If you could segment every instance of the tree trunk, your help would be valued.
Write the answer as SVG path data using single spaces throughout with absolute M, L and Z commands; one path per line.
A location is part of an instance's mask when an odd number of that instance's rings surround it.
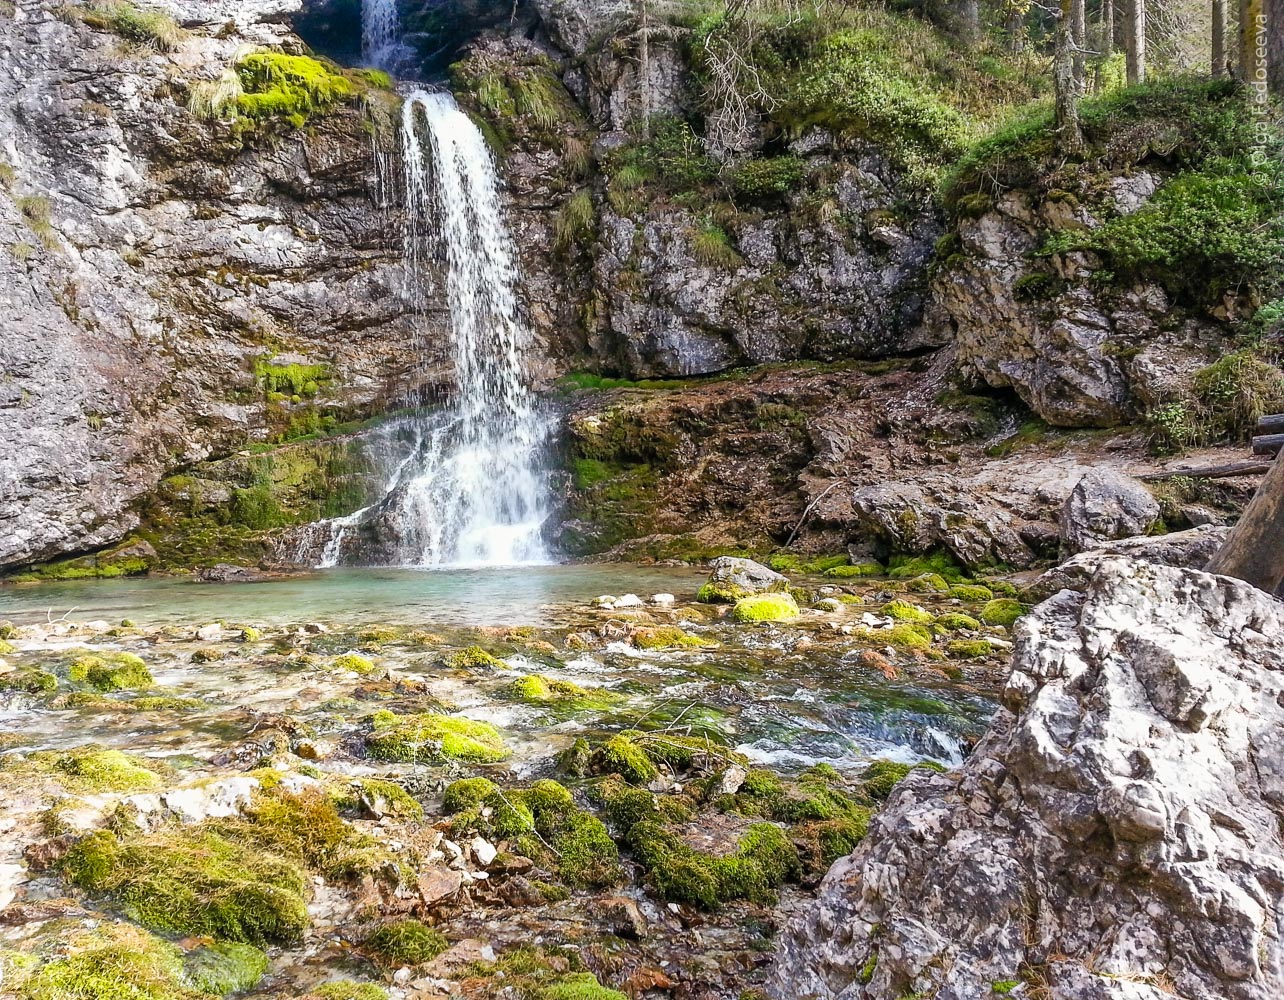
M 1267 84 L 1265 15 L 1263 0 L 1240 0 L 1240 79 L 1262 97 Z
M 1102 22 L 1102 59 L 1109 59 L 1115 52 L 1115 7 L 1114 0 L 1102 0 L 1101 18 Z
M 1127 0 L 1125 19 L 1125 38 L 1127 62 L 1127 81 L 1130 86 L 1144 82 L 1146 78 L 1146 9 L 1145 0 Z
M 639 29 L 638 80 L 638 112 L 643 135 L 649 139 L 651 132 L 650 83 L 649 79 L 650 69 L 650 28 L 648 0 L 637 0 L 637 12 Z
M 1007 36 L 1008 48 L 1012 54 L 1019 54 L 1024 51 L 1026 40 L 1026 30 L 1023 10 L 1017 3 L 1009 1 L 1005 21 L 1005 32 Z
M 1275 462 L 1225 544 L 1206 568 L 1210 572 L 1238 578 L 1274 595 L 1284 581 L 1284 457 Z
M 1268 82 L 1271 92 L 1280 95 L 1284 95 L 1284 0 L 1267 0 L 1266 8 L 1267 26 L 1267 48 Z
M 969 44 L 975 44 L 981 37 L 981 25 L 979 0 L 960 0 L 958 5 L 957 22 L 957 33 L 961 39 Z
M 1076 54 L 1074 38 L 1074 7 L 1077 0 L 1061 0 L 1060 13 L 1056 26 L 1054 61 L 1054 75 L 1058 148 L 1062 154 L 1069 156 L 1080 154 L 1084 148 L 1079 116 L 1080 85 L 1076 72 Z
M 1212 0 L 1212 17 L 1211 38 L 1212 56 L 1211 71 L 1214 78 L 1224 78 L 1228 71 L 1226 55 L 1226 37 L 1227 21 L 1226 0 Z
M 1077 93 L 1081 94 L 1086 90 L 1087 76 L 1087 64 L 1086 59 L 1087 49 L 1086 10 L 1085 0 L 1070 0 L 1070 27 L 1073 46 L 1073 69 Z

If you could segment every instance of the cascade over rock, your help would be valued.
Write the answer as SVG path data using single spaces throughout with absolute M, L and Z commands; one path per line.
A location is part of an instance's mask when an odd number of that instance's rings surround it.
M 910 775 L 875 819 L 866 842 L 827 874 L 818 904 L 799 914 L 780 940 L 773 996 L 872 1000 L 915 994 L 943 1000 L 976 1000 L 993 995 L 995 984 L 1025 982 L 1055 1000 L 1161 1000 L 1174 994 L 1198 1000 L 1270 1000 L 1284 993 L 1284 951 L 1279 916 L 1284 900 L 1284 710 L 1284 606 L 1241 581 L 1114 556 L 1097 562 L 1084 592 L 1062 591 L 1019 622 L 1012 674 L 991 730 L 957 773 Z

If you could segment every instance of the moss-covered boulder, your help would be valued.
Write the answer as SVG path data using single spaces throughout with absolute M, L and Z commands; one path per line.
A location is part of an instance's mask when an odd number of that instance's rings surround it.
M 76 657 L 68 667 L 68 679 L 75 684 L 82 684 L 100 691 L 130 690 L 149 687 L 154 684 L 154 679 L 145 662 L 137 654 L 105 651 Z
M 740 623 L 784 622 L 795 621 L 801 614 L 798 604 L 792 595 L 787 593 L 771 593 L 744 597 L 737 601 L 732 611 L 732 617 Z
M 382 709 L 371 717 L 364 743 L 371 756 L 382 760 L 406 763 L 441 763 L 449 761 L 476 763 L 494 763 L 507 758 L 508 751 L 497 729 L 490 724 L 462 717 L 429 713 L 401 715 Z

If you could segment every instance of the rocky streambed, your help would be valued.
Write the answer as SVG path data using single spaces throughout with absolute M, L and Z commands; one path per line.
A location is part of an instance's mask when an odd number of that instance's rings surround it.
M 518 625 L 481 624 L 466 599 L 428 615 L 386 603 L 383 621 L 370 611 L 312 616 L 300 582 L 209 587 L 239 613 L 151 623 L 99 594 L 122 615 L 106 620 L 28 611 L 6 626 L 0 650 L 0 950 L 4 990 L 27 1000 L 88 995 L 157 998 L 239 994 L 349 998 L 460 996 L 590 1000 L 620 996 L 741 997 L 761 988 L 782 920 L 808 901 L 831 863 L 857 847 L 892 788 L 915 768 L 949 770 L 986 727 L 1006 664 L 1009 628 L 1023 609 L 1000 582 L 954 580 L 915 564 L 893 580 L 845 563 L 800 565 L 790 579 L 729 559 L 697 593 L 690 575 L 671 575 L 674 594 L 629 587 L 630 570 L 617 570 L 617 596 L 592 593 L 517 613 Z M 513 592 L 537 586 L 541 569 L 505 575 Z M 272 603 L 275 585 L 297 592 L 293 618 Z M 7 591 L 30 609 L 51 592 Z

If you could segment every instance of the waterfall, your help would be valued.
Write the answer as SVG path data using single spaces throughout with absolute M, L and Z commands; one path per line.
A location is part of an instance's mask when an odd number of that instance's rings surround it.
M 362 0 L 362 59 L 368 66 L 391 71 L 402 61 L 404 54 L 400 36 L 400 22 L 396 0 Z
M 413 565 L 465 564 L 512 564 L 548 560 L 539 532 L 546 517 L 546 481 L 539 463 L 551 428 L 530 391 L 523 363 L 531 335 L 520 315 L 515 247 L 504 220 L 495 165 L 482 133 L 446 92 L 415 91 L 404 101 L 402 131 L 407 215 L 406 254 L 416 298 L 422 296 L 422 280 L 434 260 L 444 269 L 457 391 L 456 404 L 439 417 L 417 473 L 406 482 L 396 525 L 404 561 Z
M 505 223 L 496 168 L 483 134 L 447 93 L 416 90 L 404 99 L 401 129 L 405 218 L 406 296 L 418 321 L 444 290 L 449 316 L 456 394 L 446 405 L 391 422 L 371 440 L 383 453 L 400 456 L 388 465 L 382 500 L 346 516 L 318 523 L 301 540 L 298 558 L 325 567 L 347 562 L 427 567 L 531 564 L 551 561 L 540 534 L 548 513 L 548 486 L 542 460 L 553 426 L 529 387 L 523 360 L 532 338 L 521 314 L 514 243 Z

